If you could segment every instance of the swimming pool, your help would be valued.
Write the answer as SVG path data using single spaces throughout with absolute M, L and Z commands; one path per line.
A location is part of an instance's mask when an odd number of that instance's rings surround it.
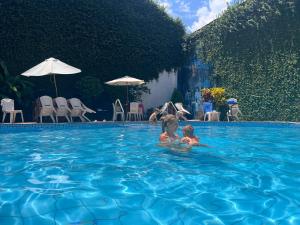
M 190 153 L 178 153 L 156 146 L 161 127 L 144 124 L 107 124 L 91 126 L 76 125 L 25 127 L 21 128 L 0 126 L 0 225 L 27 224 L 43 225 L 48 224 L 131 224 L 177 224 L 252 224 L 300 224 L 300 125 L 262 123 L 235 123 L 225 124 L 193 123 L 197 135 L 201 137 L 202 142 L 208 144 L 212 148 L 194 148 Z

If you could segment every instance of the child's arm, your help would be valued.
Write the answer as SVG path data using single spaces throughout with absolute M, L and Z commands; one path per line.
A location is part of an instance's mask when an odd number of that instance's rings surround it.
M 184 143 L 189 144 L 190 140 L 188 137 L 183 137 L 182 139 L 181 137 L 181 142 Z

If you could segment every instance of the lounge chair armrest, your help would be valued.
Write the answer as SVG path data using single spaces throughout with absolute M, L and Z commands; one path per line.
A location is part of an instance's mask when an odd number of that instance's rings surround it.
M 97 113 L 93 110 L 88 108 L 85 108 L 85 111 L 89 113 Z
M 85 111 L 89 113 L 97 113 L 95 111 L 91 109 L 86 106 L 81 102 L 82 105 Z

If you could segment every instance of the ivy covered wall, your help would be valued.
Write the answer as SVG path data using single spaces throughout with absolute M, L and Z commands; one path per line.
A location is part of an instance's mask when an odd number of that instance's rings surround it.
M 222 15 L 215 21 L 201 29 L 191 34 L 187 39 L 186 43 L 188 52 L 213 65 L 214 78 L 218 86 L 222 86 L 226 88 L 230 96 L 238 98 L 240 103 L 240 107 L 244 114 L 244 119 L 255 120 L 267 120 L 300 121 L 300 5 L 300 1 L 296 0 L 247 0 L 242 3 L 232 6 Z

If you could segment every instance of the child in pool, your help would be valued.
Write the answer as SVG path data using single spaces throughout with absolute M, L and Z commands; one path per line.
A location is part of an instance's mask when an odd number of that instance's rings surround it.
M 160 142 L 163 144 L 169 144 L 180 143 L 180 139 L 178 135 L 174 132 L 176 132 L 178 128 L 178 122 L 177 118 L 173 115 L 169 114 L 169 115 L 164 116 L 162 123 L 162 133 L 160 136 Z
M 190 146 L 197 146 L 208 147 L 209 149 L 209 146 L 205 144 L 200 144 L 200 141 L 198 137 L 194 135 L 194 128 L 190 125 L 186 125 L 182 130 L 183 134 L 183 138 L 181 138 L 180 142 L 188 144 Z
M 192 146 L 198 146 L 200 145 L 199 140 L 199 138 L 194 135 L 194 128 L 190 125 L 188 125 L 184 127 L 182 131 L 183 131 L 183 138 L 181 140 L 182 143 L 185 143 Z
M 198 137 L 194 135 L 194 128 L 190 125 L 188 125 L 183 128 L 183 136 L 184 136 L 181 140 L 182 143 L 185 143 L 189 145 L 190 146 L 196 146 L 209 147 L 209 148 L 211 147 L 205 144 L 200 144 L 200 141 Z
M 157 116 L 160 112 L 160 111 L 157 107 L 151 115 L 150 114 L 149 121 L 150 123 L 155 124 L 157 121 Z

